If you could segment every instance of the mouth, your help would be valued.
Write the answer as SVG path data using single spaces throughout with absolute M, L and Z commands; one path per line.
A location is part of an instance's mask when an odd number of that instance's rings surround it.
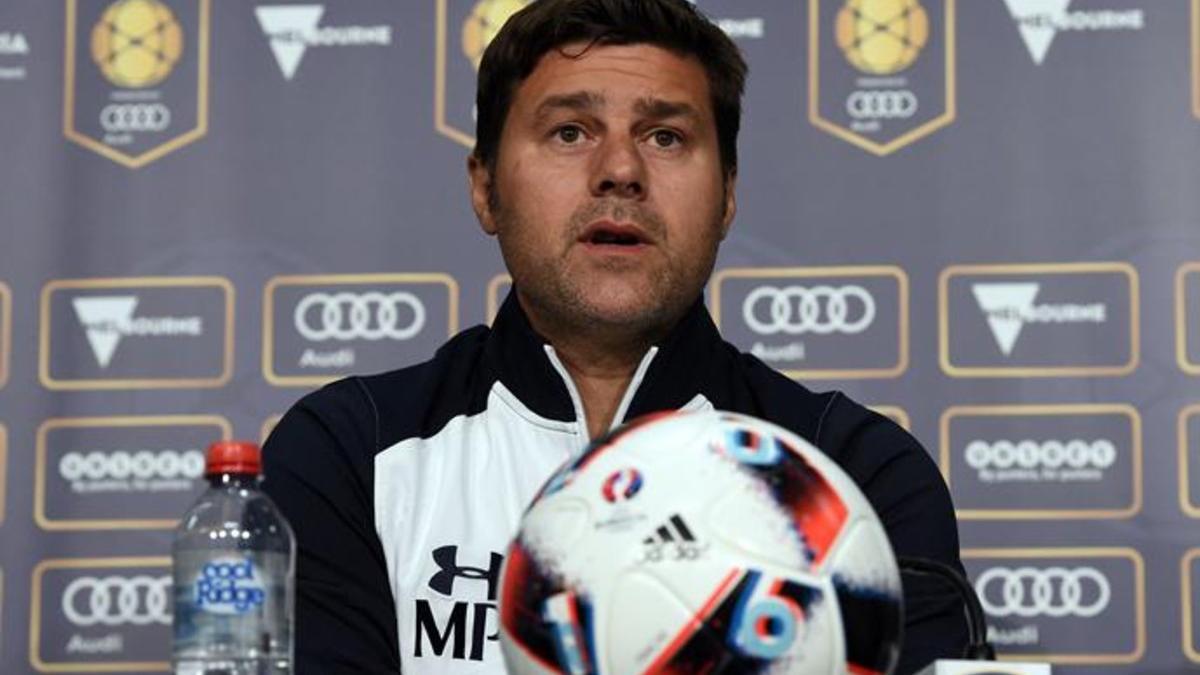
M 579 238 L 578 242 L 595 247 L 602 247 L 607 250 L 635 250 L 652 243 L 644 231 L 637 227 L 629 224 L 620 224 L 609 221 L 597 221 L 586 228 Z

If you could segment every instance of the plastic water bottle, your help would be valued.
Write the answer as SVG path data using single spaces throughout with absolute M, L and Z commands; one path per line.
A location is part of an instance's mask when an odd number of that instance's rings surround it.
M 293 656 L 293 626 L 295 541 L 292 530 L 271 500 L 259 490 L 261 465 L 258 445 L 239 441 L 219 441 L 208 448 L 205 475 L 210 487 L 181 519 L 173 540 L 174 593 L 173 664 L 176 675 L 226 675 L 292 673 Z

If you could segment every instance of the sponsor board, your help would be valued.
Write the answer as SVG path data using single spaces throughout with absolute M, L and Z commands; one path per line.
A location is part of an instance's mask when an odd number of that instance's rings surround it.
M 94 2 L 66 1 L 66 31 L 64 69 L 64 135 L 71 141 L 129 168 L 138 168 L 206 135 L 208 119 L 208 69 L 210 0 L 117 0 Z
M 275 414 L 266 418 L 260 427 L 260 445 L 265 444 L 268 438 L 283 416 L 282 414 Z
M 1200 403 L 1187 406 L 1180 411 L 1177 422 L 1179 480 L 1179 497 L 1181 507 L 1184 513 L 1194 518 L 1200 518 L 1200 503 L 1196 502 L 1200 494 L 1200 471 L 1195 470 L 1194 461 L 1200 454 Z
M 1145 12 L 1139 8 L 1099 9 L 1071 9 L 1072 0 L 1004 0 L 1035 65 L 1042 65 L 1051 46 L 1057 36 L 1062 33 L 1081 34 L 1120 31 L 1141 31 L 1145 26 Z
M 1143 443 L 1141 417 L 1134 407 L 1121 404 L 1057 404 L 1035 405 L 958 406 L 949 408 L 941 415 L 939 465 L 954 498 L 958 518 L 965 520 L 1042 520 L 1130 518 L 1142 510 Z
M 168 671 L 172 621 L 171 562 L 170 557 L 116 557 L 43 560 L 32 571 L 30 605 L 29 656 L 31 667 L 42 673 L 87 672 Z
M 956 117 L 955 0 L 882 0 L 874 3 L 857 0 L 809 0 L 809 120 L 816 127 L 877 156 L 888 155 L 950 124 Z
M 39 377 L 44 387 L 54 390 L 209 388 L 224 386 L 231 378 L 233 365 L 234 288 L 224 277 L 132 277 L 128 278 L 58 280 L 47 283 L 41 294 Z
M 953 265 L 940 273 L 938 302 L 939 360 L 942 370 L 951 377 L 1022 377 L 1123 376 L 1135 371 L 1139 362 L 1139 279 L 1137 271 L 1127 262 Z
M 383 371 L 426 360 L 448 338 L 458 331 L 459 286 L 451 275 L 436 273 L 307 275 L 274 277 L 265 286 L 263 312 L 263 371 L 266 381 L 278 386 L 319 386 L 352 373 Z
M 0 82 L 9 81 L 24 81 L 28 75 L 25 63 L 30 51 L 29 42 L 25 33 L 20 30 L 14 30 L 8 26 L 0 25 Z
M 232 438 L 231 424 L 223 417 L 208 415 L 169 415 L 161 416 L 123 416 L 49 419 L 38 427 L 35 460 L 34 519 L 41 529 L 53 531 L 173 529 L 181 515 L 207 486 L 203 477 L 205 448 L 214 440 Z
M 4 282 L 0 281 L 0 388 L 4 387 L 8 380 L 9 374 L 12 330 L 11 321 L 12 312 L 11 303 L 11 292 L 9 288 Z
M 487 286 L 486 309 L 487 323 L 490 325 L 493 321 L 504 299 L 510 291 L 512 286 L 512 280 L 510 275 L 501 273 L 494 276 L 489 282 Z
M 868 407 L 872 410 L 889 418 L 910 433 L 912 429 L 911 420 L 907 412 L 902 407 L 887 405 L 873 405 Z
M 383 47 L 392 45 L 392 27 L 388 25 L 348 25 L 338 21 L 323 21 L 326 5 L 316 4 L 268 4 L 255 7 L 256 19 L 285 80 L 293 80 L 306 53 L 311 49 L 350 47 Z
M 1200 626 L 1200 619 L 1196 615 L 1196 609 L 1200 607 L 1200 548 L 1191 548 L 1186 552 L 1181 561 L 1182 648 L 1187 657 L 1194 663 L 1200 663 L 1200 640 L 1197 635 L 1197 630 Z
M 1176 337 L 1176 350 L 1178 366 L 1187 374 L 1200 375 L 1200 262 L 1193 262 L 1181 266 L 1176 275 L 1175 302 Z
M 986 615 L 989 639 L 1004 661 L 1043 661 L 1058 665 L 1118 665 L 1139 662 L 1146 650 L 1145 564 L 1140 554 L 1131 548 L 1117 547 L 1081 548 L 1022 548 L 962 549 L 962 559 Z M 1096 640 L 1097 635 L 1104 635 L 1102 643 Z
M 789 377 L 811 379 L 857 379 L 897 377 L 907 370 L 909 359 L 909 284 L 906 272 L 895 266 L 859 266 L 851 267 L 767 268 L 734 268 L 718 271 L 710 282 L 709 293 L 712 317 L 726 339 Z
M 8 440 L 6 427 L 0 422 L 0 525 L 4 524 L 6 513 L 7 485 L 7 470 Z

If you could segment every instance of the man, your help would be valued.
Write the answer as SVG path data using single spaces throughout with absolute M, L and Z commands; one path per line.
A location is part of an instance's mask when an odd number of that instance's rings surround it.
M 309 672 L 502 672 L 495 605 L 501 557 L 527 502 L 556 466 L 581 452 L 591 440 L 627 419 L 662 409 L 727 409 L 759 416 L 790 428 L 830 454 L 861 486 L 883 521 L 897 553 L 959 564 L 955 522 L 947 490 L 923 448 L 894 424 L 836 393 L 814 394 L 722 341 L 702 303 L 702 291 L 735 213 L 736 143 L 746 66 L 732 42 L 683 0 L 541 0 L 511 18 L 483 56 L 479 75 L 477 145 L 468 162 L 471 200 L 485 233 L 496 236 L 515 285 L 490 329 L 476 326 L 452 339 L 428 363 L 380 375 L 342 380 L 302 399 L 278 425 L 265 449 L 267 488 L 294 526 L 298 541 L 297 669 Z M 936 588 L 907 584 L 907 637 L 900 672 L 911 671 L 939 655 L 957 655 L 966 639 L 959 605 Z

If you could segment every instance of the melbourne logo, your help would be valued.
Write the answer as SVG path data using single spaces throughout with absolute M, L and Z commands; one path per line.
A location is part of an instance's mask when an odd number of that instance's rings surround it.
M 107 369 L 122 338 L 131 336 L 144 337 L 203 336 L 203 320 L 197 316 L 181 316 L 135 317 L 134 313 L 138 303 L 138 296 L 89 296 L 73 298 L 72 304 L 96 359 L 101 369 Z
M 391 369 L 404 362 L 420 359 L 457 330 L 457 283 L 446 274 L 417 274 L 278 277 L 268 284 L 264 323 L 265 376 L 274 384 L 318 384 L 353 371 Z
M 392 27 L 387 25 L 357 26 L 319 26 L 325 10 L 323 5 L 270 5 L 257 7 L 255 11 L 259 25 L 269 41 L 270 48 L 285 79 L 290 80 L 294 77 L 302 59 L 309 47 L 380 46 L 387 46 L 392 44 Z
M 66 90 L 63 125 L 68 139 L 131 168 L 138 168 L 204 135 L 207 128 L 208 49 L 210 0 L 117 0 L 108 4 L 67 0 L 67 32 L 65 66 Z
M 39 362 L 40 376 L 45 386 L 58 389 L 81 389 L 192 386 L 219 386 L 232 375 L 233 309 L 233 289 L 227 280 L 217 277 L 147 277 L 139 278 L 61 280 L 49 282 L 43 289 Z
M 840 3 L 830 0 L 813 0 L 809 6 L 809 120 L 819 128 L 876 155 L 887 155 L 950 123 L 955 117 L 954 0 L 845 0 Z
M 1107 306 L 1103 303 L 1076 304 L 1072 303 L 1044 304 L 1034 305 L 1041 284 L 1029 282 L 1025 283 L 977 283 L 972 286 L 973 293 L 1001 352 L 1006 356 L 1010 356 L 1024 326 L 1028 323 L 1060 324 L 1065 323 L 1104 323 L 1107 319 Z
M 501 553 L 488 552 L 486 567 L 475 567 L 460 560 L 458 545 L 445 545 L 432 550 L 431 555 L 436 570 L 429 578 L 427 584 L 441 599 L 416 599 L 415 604 L 416 631 L 413 656 L 418 658 L 447 657 L 457 660 L 483 661 L 487 644 L 499 640 L 497 600 L 499 577 L 504 558 Z
M 23 61 L 30 51 L 29 44 L 24 33 L 17 31 L 0 30 L 0 81 L 17 81 L 26 79 L 27 71 Z
M 1143 30 L 1145 23 L 1143 9 L 1097 10 L 1069 10 L 1071 0 L 1004 0 L 1035 65 L 1042 64 L 1057 34 L 1061 32 L 1094 32 L 1098 31 Z
M 713 314 L 726 339 L 792 377 L 892 377 L 907 368 L 908 278 L 898 267 L 871 267 L 768 269 L 745 268 L 718 271 L 710 292 Z
M 1140 284 L 1137 271 L 1126 262 L 953 265 L 940 273 L 938 331 L 941 368 L 953 377 L 1011 377 L 1116 376 L 1135 371 L 1140 359 Z

